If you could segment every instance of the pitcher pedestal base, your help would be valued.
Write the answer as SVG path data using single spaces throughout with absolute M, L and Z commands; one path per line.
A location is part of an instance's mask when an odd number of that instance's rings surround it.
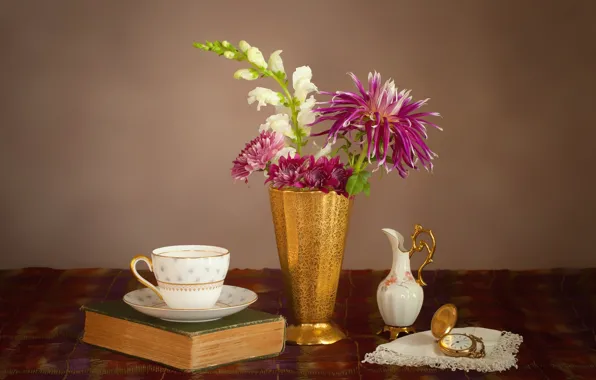
M 393 326 L 385 325 L 382 330 L 377 333 L 378 335 L 383 334 L 387 332 L 389 332 L 389 340 L 395 340 L 400 334 L 407 335 L 417 332 L 414 326 Z
M 303 345 L 325 345 L 332 344 L 347 337 L 344 334 L 339 327 L 333 323 L 303 323 L 301 324 L 288 325 L 286 331 L 286 340 L 288 344 Z

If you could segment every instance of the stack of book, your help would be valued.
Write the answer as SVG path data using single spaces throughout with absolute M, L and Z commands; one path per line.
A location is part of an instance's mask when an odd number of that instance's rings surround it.
M 284 350 L 286 321 L 283 317 L 248 308 L 238 313 L 215 321 L 198 323 L 183 323 L 169 322 L 141 314 L 120 300 L 85 305 L 82 309 L 85 313 L 85 328 L 82 341 L 86 343 L 159 363 L 185 371 L 202 370 L 240 361 L 265 358 L 277 356 Z

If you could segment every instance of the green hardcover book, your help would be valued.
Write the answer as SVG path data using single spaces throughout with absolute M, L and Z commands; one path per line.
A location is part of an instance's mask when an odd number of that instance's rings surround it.
M 182 323 L 170 322 L 144 315 L 121 301 L 107 301 L 88 305 L 81 307 L 85 314 L 85 327 L 82 341 L 86 343 L 159 363 L 185 371 L 203 370 L 235 362 L 278 356 L 284 350 L 286 321 L 283 317 L 248 308 L 240 312 L 216 321 L 197 323 Z

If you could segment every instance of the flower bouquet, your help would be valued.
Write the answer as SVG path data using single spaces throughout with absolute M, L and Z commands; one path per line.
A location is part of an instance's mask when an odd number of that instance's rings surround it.
M 332 343 L 344 337 L 343 333 L 329 321 L 333 312 L 352 202 L 358 193 L 370 194 L 370 175 L 383 167 L 387 173 L 395 171 L 405 179 L 410 169 L 424 168 L 430 171 L 436 154 L 425 144 L 427 126 L 441 129 L 427 118 L 440 115 L 435 112 L 420 112 L 429 99 L 415 101 L 406 90 L 399 91 L 392 80 L 382 83 L 380 73 L 368 74 L 368 90 L 354 74 L 349 74 L 355 85 L 355 91 L 320 92 L 312 80 L 312 69 L 306 65 L 296 68 L 290 81 L 285 71 L 280 50 L 273 52 L 267 62 L 259 49 L 241 40 L 237 47 L 225 40 L 193 44 L 198 48 L 245 64 L 233 74 L 236 79 L 250 80 L 267 79 L 277 84 L 277 90 L 258 86 L 248 93 L 248 104 L 256 103 L 257 110 L 272 105 L 276 111 L 259 126 L 259 134 L 248 143 L 233 162 L 232 178 L 246 182 L 253 172 L 264 172 L 269 189 L 272 213 L 280 262 L 293 309 L 294 323 L 287 330 L 288 341 L 300 344 L 319 344 Z M 313 94 L 331 97 L 327 101 L 317 102 Z M 323 135 L 321 146 L 309 140 Z M 312 128 L 324 123 L 328 125 L 315 132 Z

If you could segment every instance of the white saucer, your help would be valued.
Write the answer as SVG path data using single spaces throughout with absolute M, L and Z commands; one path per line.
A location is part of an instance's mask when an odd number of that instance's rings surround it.
M 216 320 L 236 313 L 244 309 L 257 300 L 257 294 L 251 290 L 235 286 L 223 285 L 223 289 L 216 305 L 210 308 L 204 309 L 170 309 L 150 288 L 145 288 L 133 291 L 128 293 L 123 297 L 123 301 L 141 313 L 164 320 L 174 322 L 204 322 Z

